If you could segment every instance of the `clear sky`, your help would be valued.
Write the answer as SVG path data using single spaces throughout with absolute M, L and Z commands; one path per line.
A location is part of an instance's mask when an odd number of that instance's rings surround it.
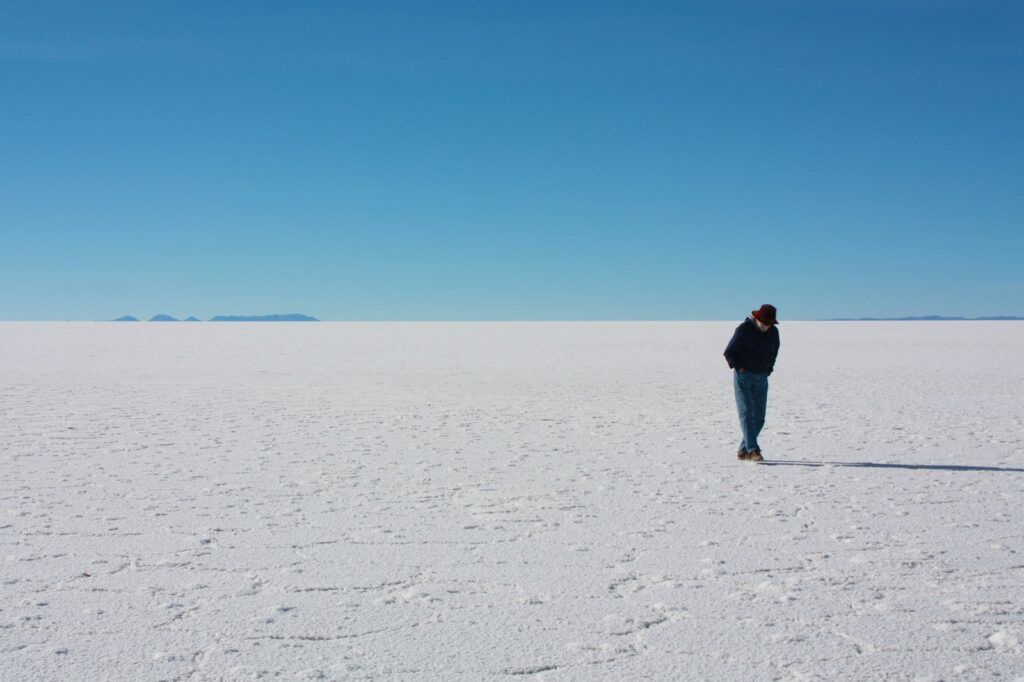
M 64 2 L 0 1 L 0 319 L 67 319 L 301 312 L 327 319 L 736 319 L 764 301 L 778 305 L 780 320 L 855 316 L 1024 314 L 1024 2 L 972 0 L 629 2 L 526 0 L 511 2 L 257 2 Z

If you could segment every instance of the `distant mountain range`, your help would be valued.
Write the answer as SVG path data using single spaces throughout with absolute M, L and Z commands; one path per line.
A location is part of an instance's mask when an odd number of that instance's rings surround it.
M 878 318 L 871 317 L 851 318 L 833 318 L 825 321 L 995 321 L 1018 320 L 1024 320 L 1024 317 L 1012 316 L 987 316 L 970 318 L 968 317 L 950 316 L 929 315 L 925 316 L 894 317 Z
M 311 322 L 320 321 L 316 318 L 303 314 L 294 313 L 290 314 L 278 314 L 247 316 L 222 315 L 211 318 L 211 322 Z M 176 322 L 181 320 L 166 314 L 157 314 L 150 318 L 150 322 Z M 119 322 L 137 322 L 140 320 L 133 316 L 127 315 L 113 320 Z M 191 315 L 183 321 L 191 322 L 201 320 Z
M 302 314 L 294 313 L 292 314 L 275 314 L 256 316 L 215 316 L 209 321 L 218 322 L 311 322 L 320 321 L 316 318 Z

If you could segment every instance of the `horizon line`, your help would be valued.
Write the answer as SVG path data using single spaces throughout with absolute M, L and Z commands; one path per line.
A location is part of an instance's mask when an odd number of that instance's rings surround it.
M 596 322 L 621 322 L 625 323 L 662 322 L 734 322 L 739 318 L 343 318 L 333 319 L 319 318 L 315 320 L 256 321 L 252 320 L 174 320 L 170 322 L 215 322 L 220 325 L 227 323 L 265 323 L 292 324 L 305 322 L 378 323 L 407 323 L 414 322 L 437 323 L 473 322 L 488 323 L 514 323 L 533 322 L 537 323 Z M 974 317 L 960 316 L 852 317 L 828 318 L 793 318 L 779 321 L 780 327 L 790 322 L 951 322 L 998 321 L 1024 321 L 1024 316 L 1010 315 L 991 315 Z M 126 321 L 111 319 L 5 319 L 1 323 L 67 323 L 71 322 L 92 323 L 125 323 Z M 169 321 L 138 319 L 130 322 L 165 324 Z

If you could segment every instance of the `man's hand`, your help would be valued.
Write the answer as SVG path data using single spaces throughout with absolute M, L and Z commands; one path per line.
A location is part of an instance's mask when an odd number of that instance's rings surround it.
M 745 373 L 746 370 L 743 368 L 739 368 L 736 370 L 740 373 Z

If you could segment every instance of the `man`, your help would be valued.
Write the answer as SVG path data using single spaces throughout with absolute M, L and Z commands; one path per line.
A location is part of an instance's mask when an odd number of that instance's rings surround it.
M 759 462 L 764 460 L 757 439 L 764 424 L 767 401 L 768 377 L 773 371 L 780 345 L 775 306 L 765 303 L 738 326 L 724 353 L 729 366 L 734 370 L 734 387 L 741 429 L 743 437 L 737 455 L 738 459 Z

